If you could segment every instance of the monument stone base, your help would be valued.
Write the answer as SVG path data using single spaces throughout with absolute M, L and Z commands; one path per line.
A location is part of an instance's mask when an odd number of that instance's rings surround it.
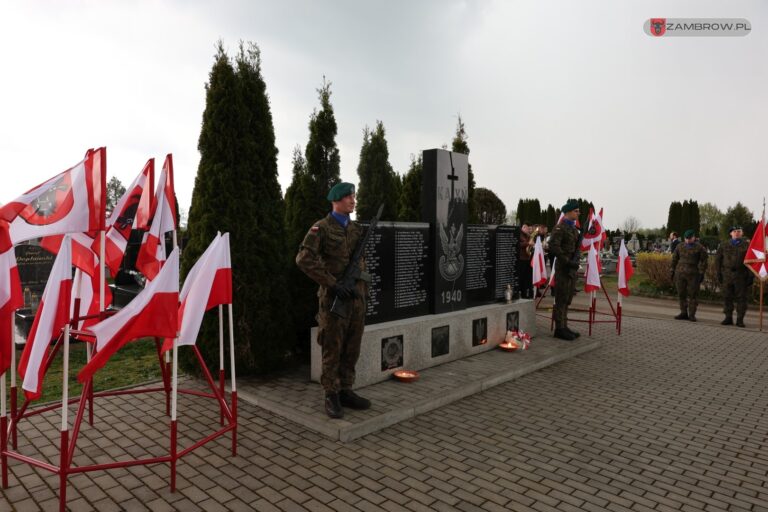
M 519 300 L 510 304 L 502 303 L 479 306 L 453 312 L 417 317 L 366 326 L 361 345 L 361 353 L 356 368 L 355 389 L 386 380 L 397 369 L 420 370 L 452 361 L 493 349 L 503 340 L 508 329 L 520 329 L 534 336 L 536 331 L 535 306 L 533 300 Z M 321 348 L 317 343 L 317 326 L 311 330 L 311 379 L 315 382 L 320 382 L 322 359 Z

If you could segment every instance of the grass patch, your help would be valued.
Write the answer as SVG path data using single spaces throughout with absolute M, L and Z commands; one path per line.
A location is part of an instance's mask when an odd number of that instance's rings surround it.
M 94 375 L 94 390 L 98 391 L 123 387 L 161 378 L 161 372 L 154 342 L 150 337 L 128 343 L 116 353 L 112 357 L 106 365 Z M 61 400 L 63 380 L 63 349 L 58 353 L 44 379 L 41 398 L 32 405 Z M 68 377 L 70 398 L 79 396 L 83 387 L 77 380 L 77 374 L 86 363 L 86 355 L 85 342 L 70 343 L 69 379 Z M 20 377 L 17 373 L 17 400 L 23 404 L 24 397 L 21 387 Z M 18 362 L 21 354 L 20 350 L 16 353 Z

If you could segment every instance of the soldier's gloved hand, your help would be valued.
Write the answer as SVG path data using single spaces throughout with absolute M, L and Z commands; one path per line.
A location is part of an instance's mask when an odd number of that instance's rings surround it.
M 338 283 L 333 286 L 332 290 L 335 296 L 343 300 L 347 300 L 353 298 L 355 294 L 355 290 L 350 287 L 346 286 L 342 283 Z
M 675 277 L 675 271 L 673 270 L 671 271 L 670 272 L 670 278 L 674 283 Z
M 723 283 L 723 275 L 722 273 L 718 273 L 717 276 L 717 280 L 720 285 L 724 284 Z
M 700 273 L 699 275 L 698 273 L 698 282 L 699 284 L 703 284 L 704 282 L 705 275 L 704 273 Z

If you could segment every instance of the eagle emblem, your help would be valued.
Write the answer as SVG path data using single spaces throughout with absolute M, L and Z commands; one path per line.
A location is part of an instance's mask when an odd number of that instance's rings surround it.
M 464 265 L 464 259 L 460 252 L 462 246 L 463 232 L 463 225 L 460 225 L 457 230 L 456 224 L 452 224 L 449 229 L 440 222 L 439 230 L 441 246 L 443 254 L 439 260 L 439 271 L 442 277 L 447 281 L 455 281 L 462 274 Z

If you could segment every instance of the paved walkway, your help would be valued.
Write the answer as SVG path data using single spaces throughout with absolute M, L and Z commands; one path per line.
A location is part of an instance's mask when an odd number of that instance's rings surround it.
M 603 342 L 599 349 L 501 385 L 346 444 L 334 441 L 253 406 L 241 405 L 239 457 L 229 458 L 228 439 L 220 439 L 181 460 L 177 493 L 168 492 L 168 465 L 129 468 L 72 477 L 69 487 L 69 505 L 74 511 L 147 510 L 257 510 L 262 511 L 325 510 L 526 510 L 663 511 L 768 510 L 768 334 L 703 322 L 625 318 L 624 334 L 617 338 L 609 326 L 598 328 L 595 338 Z M 163 455 L 166 446 L 164 409 L 159 396 L 138 400 L 116 397 L 99 403 L 97 428 L 85 428 L 75 464 L 104 460 L 110 453 Z M 11 482 L 0 500 L 1 510 L 55 510 L 57 478 L 12 460 Z M 184 397 L 180 402 L 182 440 L 208 432 L 204 422 L 218 422 L 218 411 L 199 398 Z M 57 439 L 58 414 L 39 416 L 24 429 L 19 441 L 28 454 L 37 450 L 49 456 L 56 451 L 49 439 Z

